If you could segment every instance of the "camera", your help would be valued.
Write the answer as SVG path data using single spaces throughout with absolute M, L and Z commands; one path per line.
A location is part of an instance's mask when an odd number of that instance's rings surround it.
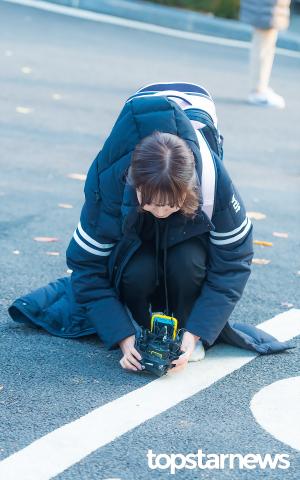
M 135 347 L 138 350 L 142 357 L 140 361 L 141 365 L 144 366 L 144 371 L 151 373 L 159 377 L 167 374 L 168 370 L 174 367 L 176 365 L 172 365 L 172 361 L 178 358 L 183 353 L 180 348 L 182 340 L 182 336 L 185 329 L 180 329 L 177 333 L 177 320 L 172 317 L 168 317 L 158 312 L 158 313 L 152 315 L 151 324 L 151 330 L 144 327 L 142 327 L 136 336 Z

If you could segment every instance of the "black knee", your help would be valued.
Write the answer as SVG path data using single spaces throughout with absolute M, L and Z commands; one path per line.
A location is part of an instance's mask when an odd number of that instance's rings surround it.
M 122 274 L 120 286 L 121 291 L 131 292 L 138 297 L 142 295 L 147 296 L 151 294 L 155 289 L 155 258 L 154 253 L 151 248 L 147 247 L 146 245 L 142 245 L 132 257 L 127 264 Z
M 200 286 L 204 281 L 206 274 L 206 259 L 207 255 L 204 247 L 198 239 L 194 238 L 176 245 L 168 250 L 167 275 L 169 284 L 181 289 L 188 290 L 193 286 Z

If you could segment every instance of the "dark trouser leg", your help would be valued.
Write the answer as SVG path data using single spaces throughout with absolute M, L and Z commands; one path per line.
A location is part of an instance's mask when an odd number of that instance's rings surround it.
M 206 249 L 200 239 L 194 237 L 168 249 L 167 268 L 167 279 L 169 306 L 169 315 L 174 315 L 178 320 L 178 324 L 179 328 L 184 327 L 187 319 L 197 298 L 200 295 L 202 286 L 206 275 Z
M 149 308 L 152 294 L 153 294 L 156 288 L 155 269 L 155 253 L 152 244 L 145 242 L 141 246 L 130 259 L 123 272 L 120 284 L 120 300 L 127 305 L 130 310 L 135 321 L 140 325 L 150 328 L 150 315 Z M 162 272 L 161 265 L 159 265 L 159 273 L 161 277 Z
M 201 241 L 197 238 L 192 238 L 172 247 L 167 250 L 167 281 L 169 305 L 169 315 L 174 314 L 179 323 L 179 328 L 185 325 L 185 323 L 197 297 L 199 296 L 206 272 L 206 251 Z M 160 252 L 159 271 L 160 284 L 156 289 L 155 280 L 155 253 L 152 245 L 144 243 L 132 257 L 123 272 L 120 285 L 120 300 L 127 305 L 137 323 L 150 329 L 150 317 L 149 306 L 151 301 L 152 311 L 165 311 L 165 297 L 162 264 L 162 252 Z

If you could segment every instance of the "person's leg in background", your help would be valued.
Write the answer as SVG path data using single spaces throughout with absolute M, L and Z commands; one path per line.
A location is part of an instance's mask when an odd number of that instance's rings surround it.
M 263 30 L 263 29 L 254 28 L 253 33 L 250 55 L 250 93 L 248 99 L 249 102 L 256 105 L 267 106 L 273 106 L 279 108 L 285 108 L 285 102 L 283 98 L 272 90 L 269 86 L 269 84 L 275 53 L 276 43 L 278 34 L 278 30 L 273 28 Z

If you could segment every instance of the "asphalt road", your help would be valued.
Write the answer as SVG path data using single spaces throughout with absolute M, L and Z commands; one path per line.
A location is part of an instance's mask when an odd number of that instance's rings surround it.
M 215 98 L 221 131 L 225 138 L 225 162 L 245 201 L 248 210 L 266 213 L 266 219 L 254 222 L 254 239 L 273 241 L 273 248 L 255 246 L 255 257 L 270 259 L 269 265 L 255 265 L 243 297 L 233 313 L 233 318 L 257 324 L 286 310 L 288 303 L 299 309 L 300 260 L 299 255 L 300 172 L 299 161 L 299 60 L 282 56 L 276 58 L 272 80 L 273 87 L 286 97 L 287 107 L 285 111 L 265 110 L 248 106 L 244 100 L 247 94 L 247 50 L 201 43 L 63 16 L 20 6 L 0 3 L 1 31 L 1 58 L 0 81 L 1 118 L 0 235 L 1 242 L 0 353 L 1 374 L 0 385 L 0 460 L 23 448 L 41 436 L 149 382 L 149 377 L 125 373 L 119 365 L 120 352 L 106 352 L 96 336 L 78 340 L 64 340 L 30 328 L 14 324 L 7 314 L 7 306 L 18 296 L 66 274 L 65 251 L 78 220 L 83 199 L 83 182 L 67 178 L 69 172 L 85 173 L 101 147 L 127 97 L 142 85 L 154 81 L 181 80 L 204 84 Z M 254 420 L 249 407 L 251 397 L 264 386 L 281 379 L 299 375 L 299 348 L 286 353 L 259 358 L 164 413 L 151 419 L 80 461 L 56 477 L 62 480 L 77 479 L 99 480 L 113 477 L 129 480 L 168 477 L 167 471 L 148 470 L 146 454 L 149 447 L 156 452 L 195 452 L 198 448 L 215 453 L 288 453 L 292 464 L 284 473 L 284 479 L 299 479 L 300 458 L 298 452 L 278 441 L 260 427 Z M 252 479 L 254 474 L 246 470 L 200 471 L 180 471 L 181 479 Z M 255 471 L 255 478 L 282 479 L 283 473 L 277 470 Z M 56 244 L 39 244 L 32 239 L 37 236 L 59 237 Z M 288 238 L 273 237 L 273 231 L 288 233 Z M 71 204 L 73 209 L 58 208 L 58 203 Z M 60 255 L 47 255 L 46 251 L 57 251 Z

